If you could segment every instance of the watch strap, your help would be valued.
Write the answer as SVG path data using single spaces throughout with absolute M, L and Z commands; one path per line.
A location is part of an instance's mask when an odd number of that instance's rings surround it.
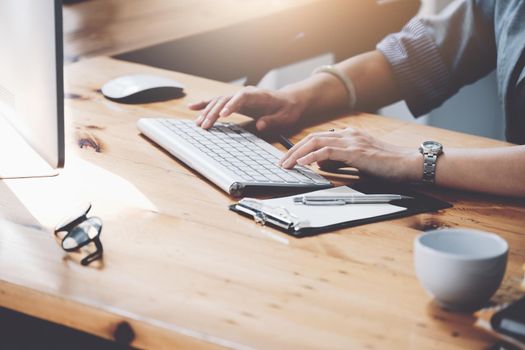
M 436 166 L 438 155 L 434 153 L 423 153 L 423 173 L 422 182 L 425 183 L 430 184 L 434 184 L 435 182 Z

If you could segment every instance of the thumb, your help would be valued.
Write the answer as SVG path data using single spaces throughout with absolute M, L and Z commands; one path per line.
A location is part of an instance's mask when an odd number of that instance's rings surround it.
M 256 122 L 256 127 L 258 131 L 262 131 L 276 127 L 282 124 L 283 124 L 283 116 L 280 112 L 275 114 L 268 115 L 258 118 Z

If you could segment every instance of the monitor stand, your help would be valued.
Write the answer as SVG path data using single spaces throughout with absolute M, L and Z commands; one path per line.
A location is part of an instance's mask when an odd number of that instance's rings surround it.
M 51 167 L 49 163 L 40 156 L 27 142 L 11 124 L 0 115 L 0 179 L 40 177 L 58 176 L 58 170 Z

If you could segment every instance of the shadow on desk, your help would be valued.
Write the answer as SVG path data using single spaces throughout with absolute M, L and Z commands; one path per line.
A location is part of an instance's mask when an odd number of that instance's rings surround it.
M 134 349 L 127 346 L 122 345 L 66 327 L 32 317 L 6 309 L 0 308 L 0 346 L 2 349 L 19 350 L 31 350 L 35 349 L 44 350 L 68 350 L 72 349 L 83 350 L 115 350 Z

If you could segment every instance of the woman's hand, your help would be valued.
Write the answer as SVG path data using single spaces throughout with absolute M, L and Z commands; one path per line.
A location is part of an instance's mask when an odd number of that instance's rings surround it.
M 237 112 L 257 119 L 256 128 L 260 131 L 270 128 L 282 128 L 296 123 L 299 119 L 305 108 L 292 93 L 281 91 L 273 91 L 265 90 L 254 87 L 245 87 L 233 96 L 225 96 L 217 97 L 207 101 L 203 101 L 191 104 L 188 107 L 193 110 L 204 110 L 196 120 L 196 124 L 205 129 L 210 129 L 219 117 L 225 117 Z
M 350 128 L 337 132 L 323 132 L 311 134 L 302 140 L 289 150 L 281 160 L 280 165 L 288 169 L 293 168 L 296 164 L 305 165 L 317 162 L 321 168 L 328 163 L 336 161 L 356 168 L 362 173 L 387 179 L 391 181 L 418 181 L 422 175 L 422 157 L 417 148 L 405 148 L 385 143 L 360 131 Z

